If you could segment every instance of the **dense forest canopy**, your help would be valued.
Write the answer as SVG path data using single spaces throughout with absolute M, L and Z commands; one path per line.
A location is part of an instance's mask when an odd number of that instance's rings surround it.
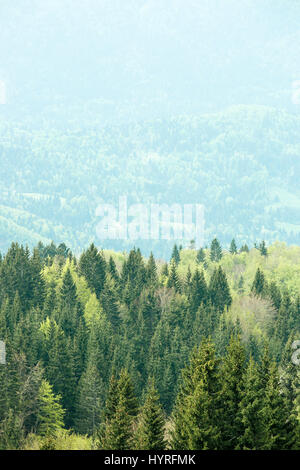
M 53 239 L 56 243 L 65 242 L 77 253 L 94 241 L 105 248 L 128 249 L 137 244 L 146 255 L 152 250 L 166 259 L 171 252 L 172 244 L 165 241 L 118 241 L 97 239 L 96 227 L 99 220 L 94 212 L 100 203 L 111 203 L 118 209 L 119 196 L 127 196 L 128 203 L 203 204 L 205 209 L 205 243 L 218 232 L 223 243 L 229 245 L 234 232 L 239 243 L 252 242 L 263 238 L 270 242 L 283 239 L 289 243 L 299 243 L 300 195 L 298 187 L 300 118 L 296 115 L 261 106 L 238 106 L 221 113 L 198 116 L 189 116 L 120 125 L 104 125 L 97 121 L 84 125 L 80 121 L 66 122 L 64 130 L 52 124 L 36 126 L 22 122 L 0 120 L 1 184 L 0 249 L 7 249 L 12 238 L 33 247 L 41 239 L 47 244 Z
M 77 258 L 64 243 L 59 246 L 38 244 L 33 253 L 14 242 L 0 260 L 0 337 L 6 344 L 6 363 L 0 365 L 0 449 L 60 449 L 64 448 L 103 449 L 300 449 L 299 361 L 293 359 L 300 332 L 299 247 L 289 248 L 282 243 L 268 247 L 263 240 L 255 249 L 244 245 L 239 247 L 233 239 L 229 251 L 224 251 L 218 240 L 214 239 L 207 250 L 189 250 L 174 246 L 169 263 L 158 262 L 151 253 L 148 259 L 143 258 L 138 248 L 126 254 L 98 250 L 93 244 Z

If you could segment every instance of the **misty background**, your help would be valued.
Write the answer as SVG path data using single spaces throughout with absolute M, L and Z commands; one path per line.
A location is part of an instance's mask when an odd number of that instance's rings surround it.
M 300 193 L 298 186 L 300 171 L 299 155 L 300 105 L 294 100 L 296 83 L 300 78 L 300 2 L 295 0 L 15 0 L 0 2 L 0 78 L 3 88 L 0 109 L 0 250 L 6 250 L 12 239 L 32 246 L 41 240 L 46 244 L 53 240 L 57 243 L 66 242 L 74 251 L 80 251 L 92 241 L 107 248 L 127 249 L 131 243 L 97 240 L 95 209 L 101 201 L 117 203 L 119 195 L 127 195 L 131 202 L 200 203 L 206 206 L 206 240 L 217 235 L 226 246 L 234 236 L 240 243 L 266 239 L 267 243 L 277 239 L 291 243 L 300 243 Z M 167 256 L 171 245 L 163 241 L 150 243 L 141 241 L 140 245 L 146 254 L 153 248 L 156 255 Z

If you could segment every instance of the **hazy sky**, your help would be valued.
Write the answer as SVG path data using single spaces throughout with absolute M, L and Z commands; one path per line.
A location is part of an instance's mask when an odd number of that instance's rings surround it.
M 0 80 L 5 81 L 8 101 L 11 107 L 24 107 L 30 111 L 58 103 L 71 104 L 80 101 L 99 100 L 112 108 L 117 104 L 125 113 L 137 107 L 142 116 L 164 113 L 217 110 L 232 104 L 264 104 L 290 107 L 292 82 L 300 78 L 300 34 L 299 30 L 300 4 L 298 0 L 71 0 L 0 0 Z

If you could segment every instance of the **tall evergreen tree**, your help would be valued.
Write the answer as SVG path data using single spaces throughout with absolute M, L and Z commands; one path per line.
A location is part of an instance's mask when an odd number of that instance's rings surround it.
M 135 434 L 136 448 L 142 450 L 163 450 L 166 448 L 165 431 L 165 420 L 162 408 L 159 399 L 158 393 L 155 387 L 153 379 L 149 382 L 145 401 L 139 415 L 139 422 Z
M 236 239 L 232 239 L 230 246 L 229 252 L 232 254 L 237 254 L 237 246 L 235 240 Z
M 219 406 L 218 399 L 220 383 L 218 377 L 218 362 L 215 356 L 214 348 L 210 340 L 204 339 L 198 349 L 194 349 L 188 366 L 183 370 L 181 384 L 172 417 L 173 423 L 173 429 L 171 435 L 171 443 L 172 449 L 179 450 L 196 450 L 217 449 L 219 446 L 218 410 Z
M 222 249 L 220 243 L 217 238 L 214 238 L 211 244 L 210 251 L 210 257 L 211 261 L 219 262 L 221 260 L 222 256 Z
M 258 267 L 251 289 L 251 291 L 254 295 L 259 296 L 263 296 L 266 290 L 267 284 L 263 272 Z
M 180 260 L 180 253 L 176 244 L 175 244 L 173 248 L 172 255 L 171 254 L 171 259 L 170 261 L 174 260 L 173 261 L 175 262 L 176 266 L 179 264 Z
M 56 434 L 58 430 L 62 429 L 64 426 L 63 417 L 64 419 L 64 411 L 60 403 L 60 396 L 55 396 L 53 392 L 50 384 L 45 380 L 43 380 L 40 388 L 39 395 L 39 402 L 38 425 L 38 434 L 42 436 L 52 436 Z
M 97 249 L 94 244 L 91 244 L 89 248 L 82 254 L 79 260 L 79 273 L 84 276 L 91 290 L 96 293 L 97 298 L 99 298 L 105 282 L 106 266 L 106 262 L 102 254 Z
M 210 281 L 209 288 L 211 303 L 222 313 L 226 306 L 227 309 L 232 303 L 232 299 L 226 275 L 221 266 L 215 269 L 211 277 Z
M 239 411 L 239 407 L 243 396 L 244 386 L 245 358 L 245 350 L 241 343 L 239 336 L 232 336 L 220 372 L 220 381 L 222 382 L 222 386 L 220 394 L 221 410 L 221 420 L 220 424 L 221 432 L 222 449 L 234 449 L 238 446 L 239 439 L 243 432 L 243 425 Z

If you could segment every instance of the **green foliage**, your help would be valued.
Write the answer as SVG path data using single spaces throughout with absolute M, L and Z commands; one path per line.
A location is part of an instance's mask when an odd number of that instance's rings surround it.
M 222 256 L 222 249 L 220 243 L 217 238 L 214 238 L 211 244 L 210 251 L 210 257 L 211 261 L 213 261 L 217 262 L 221 260 Z
M 155 387 L 153 379 L 149 382 L 145 400 L 138 417 L 138 425 L 135 434 L 136 448 L 142 450 L 164 450 L 167 444 L 165 440 L 165 420 L 162 408 L 159 399 L 158 393 Z
M 164 449 L 169 441 L 173 449 L 299 449 L 299 374 L 296 365 L 291 363 L 292 345 L 300 330 L 300 297 L 297 285 L 300 249 L 277 243 L 268 247 L 268 256 L 262 256 L 257 248 L 237 253 L 224 252 L 218 264 L 207 256 L 199 265 L 197 250 L 181 249 L 179 265 L 172 259 L 169 266 L 152 255 L 145 261 L 137 248 L 127 253 L 99 252 L 93 245 L 77 260 L 64 245 L 44 256 L 41 244 L 33 253 L 15 244 L 0 259 L 0 338 L 6 342 L 6 364 L 0 366 L 0 448 L 34 448 L 39 449 L 84 448 L 131 449 L 135 448 Z M 148 384 L 151 377 L 156 383 Z
M 54 437 L 57 431 L 63 428 L 64 424 L 63 420 L 64 416 L 64 411 L 60 404 L 60 396 L 54 396 L 51 385 L 45 380 L 43 380 L 40 388 L 38 398 L 39 406 L 37 432 L 40 436 Z

